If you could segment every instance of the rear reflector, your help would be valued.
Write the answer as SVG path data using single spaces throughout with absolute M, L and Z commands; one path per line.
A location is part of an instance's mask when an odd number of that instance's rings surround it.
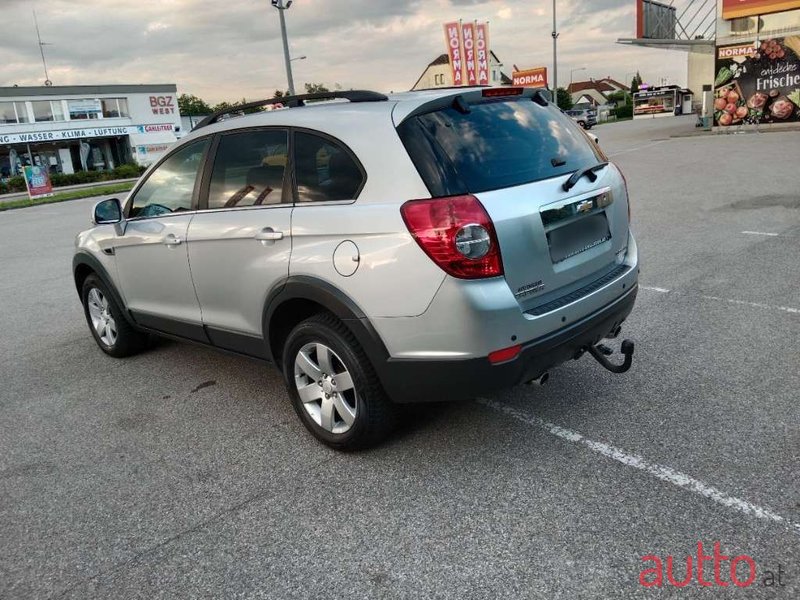
M 513 88 L 487 88 L 482 90 L 482 97 L 491 97 L 514 96 L 521 95 L 523 92 L 523 88 L 519 87 Z
M 520 344 L 507 348 L 491 352 L 488 356 L 490 363 L 497 364 L 511 360 L 517 357 L 521 351 L 522 347 Z

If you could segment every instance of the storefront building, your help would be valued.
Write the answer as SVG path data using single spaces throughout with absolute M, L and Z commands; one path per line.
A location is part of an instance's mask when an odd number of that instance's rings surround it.
M 110 170 L 120 165 L 133 162 L 146 166 L 156 160 L 176 141 L 181 122 L 177 103 L 176 84 L 154 84 L 146 85 L 58 86 L 42 87 L 0 87 L 0 177 L 7 178 L 19 174 L 25 165 L 45 166 L 51 174 L 60 173 L 66 174 L 88 170 Z
M 693 91 L 674 85 L 642 89 L 633 94 L 633 115 L 635 119 L 677 115 L 692 112 Z

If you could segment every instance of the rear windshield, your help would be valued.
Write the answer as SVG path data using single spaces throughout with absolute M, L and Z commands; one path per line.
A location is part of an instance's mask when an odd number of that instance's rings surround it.
M 596 149 L 574 122 L 553 106 L 542 106 L 528 98 L 491 100 L 471 105 L 467 114 L 450 107 L 412 117 L 401 124 L 398 131 L 411 158 L 433 196 L 481 192 L 514 186 L 563 175 L 596 164 L 601 158 Z

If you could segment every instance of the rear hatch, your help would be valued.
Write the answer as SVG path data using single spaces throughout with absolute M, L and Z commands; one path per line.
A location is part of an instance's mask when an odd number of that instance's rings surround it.
M 488 98 L 480 89 L 455 95 L 430 103 L 406 117 L 397 130 L 433 197 L 471 194 L 478 198 L 494 223 L 501 252 L 505 279 L 524 311 L 536 310 L 625 268 L 620 266 L 627 246 L 628 224 L 626 188 L 619 172 L 597 148 L 574 121 L 530 90 L 509 90 L 513 95 L 500 97 L 494 88 Z M 582 171 L 594 166 L 595 170 L 578 177 Z

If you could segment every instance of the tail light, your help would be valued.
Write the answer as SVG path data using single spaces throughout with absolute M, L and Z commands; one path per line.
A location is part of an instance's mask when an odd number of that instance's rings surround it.
M 454 277 L 465 279 L 475 279 L 499 276 L 503 274 L 502 260 L 494 226 L 486 210 L 476 197 L 469 195 L 408 201 L 401 208 L 401 214 L 409 231 L 425 253 L 443 270 Z

